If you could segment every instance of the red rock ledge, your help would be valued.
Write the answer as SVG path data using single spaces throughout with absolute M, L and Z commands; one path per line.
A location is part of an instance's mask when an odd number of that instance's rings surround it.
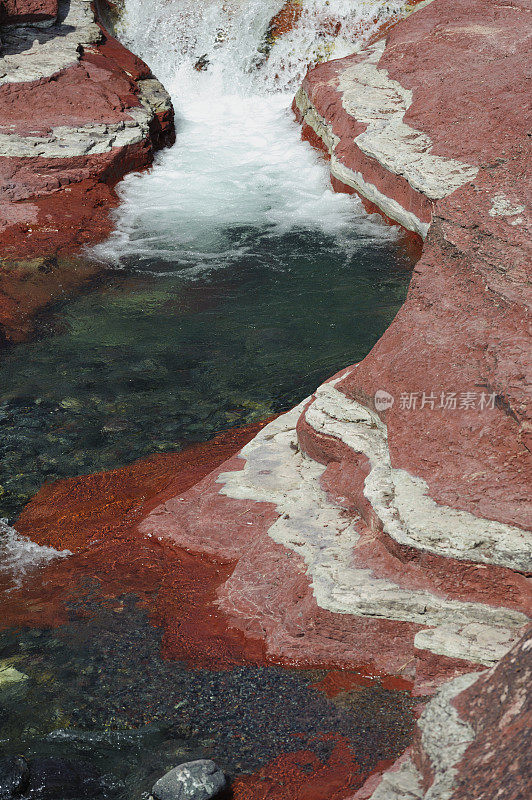
M 217 589 L 217 607 L 232 630 L 240 630 L 245 639 L 264 643 L 266 660 L 298 664 L 359 665 L 413 681 L 415 693 L 438 693 L 420 726 L 421 746 L 435 757 L 419 761 L 408 789 L 391 789 L 389 780 L 364 794 L 372 799 L 475 796 L 468 787 L 459 796 L 453 763 L 433 752 L 450 714 L 431 732 L 433 709 L 444 707 L 486 668 L 504 675 L 507 653 L 523 634 L 531 610 L 530 460 L 529 349 L 525 329 L 527 315 L 528 217 L 522 179 L 526 169 L 526 126 L 519 99 L 524 92 L 527 12 L 523 3 L 434 1 L 392 29 L 386 39 L 349 58 L 318 66 L 309 73 L 294 103 L 308 135 L 327 149 L 337 185 L 359 192 L 390 216 L 426 238 L 422 257 L 416 268 L 407 300 L 390 328 L 362 363 L 343 370 L 297 408 L 268 425 L 240 453 L 193 488 L 159 505 L 139 525 L 139 531 L 154 540 L 234 564 L 232 572 Z M 518 768 L 512 776 L 512 796 L 526 796 L 527 776 Z M 501 773 L 494 771 L 481 780 L 501 787 Z
M 318 389 L 313 397 L 263 430 L 239 455 L 195 488 L 152 512 L 142 524 L 143 531 L 182 546 L 239 562 L 219 595 L 220 605 L 246 635 L 264 638 L 270 656 L 303 662 L 323 651 L 344 664 L 356 651 L 363 662 L 416 679 L 423 690 L 465 663 L 493 666 L 517 639 L 530 611 L 531 535 L 527 489 L 531 475 L 526 436 L 531 423 L 527 401 L 525 318 L 526 212 L 518 179 L 525 169 L 525 125 L 514 109 L 524 70 L 519 53 L 526 18 L 516 3 L 502 14 L 496 2 L 468 4 L 467 11 L 446 0 L 436 0 L 390 30 L 387 39 L 354 56 L 319 66 L 308 74 L 296 103 L 305 120 L 331 148 L 332 168 L 364 190 L 391 215 L 401 216 L 428 237 L 405 304 L 387 333 L 362 363 L 347 369 Z M 468 114 L 457 107 L 455 97 L 462 97 Z
M 58 13 L 58 0 L 0 0 L 0 23 L 8 25 L 13 25 L 30 24 L 34 26 L 46 27 L 53 24 L 56 20 Z
M 2 47 L 0 54 L 0 230 L 0 329 L 5 339 L 18 340 L 31 332 L 31 315 L 57 295 L 88 280 L 96 269 L 68 259 L 84 245 L 103 239 L 111 230 L 109 211 L 117 203 L 113 188 L 126 172 L 150 166 L 155 150 L 174 142 L 173 108 L 168 94 L 142 61 L 130 53 L 98 24 L 90 0 L 15 3 L 11 0 L 4 2 L 4 19 L 0 32 Z M 43 28 L 40 21 L 45 13 L 51 26 Z

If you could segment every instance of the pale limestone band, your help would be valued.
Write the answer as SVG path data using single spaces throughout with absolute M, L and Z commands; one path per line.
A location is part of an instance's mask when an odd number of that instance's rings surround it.
M 339 76 L 338 87 L 344 110 L 357 121 L 366 125 L 366 130 L 354 138 L 354 142 L 365 155 L 376 160 L 389 173 L 403 177 L 413 189 L 433 201 L 444 198 L 475 177 L 479 169 L 454 159 L 432 155 L 432 142 L 426 134 L 404 123 L 403 118 L 412 102 L 412 92 L 390 78 L 385 70 L 377 67 L 386 43 L 381 41 L 358 54 L 363 60 L 344 70 Z M 313 105 L 302 86 L 296 94 L 295 102 L 304 120 L 325 144 L 331 158 L 331 172 L 334 177 L 354 189 L 381 209 L 386 215 L 425 238 L 430 226 L 363 178 L 362 174 L 351 169 L 341 162 L 335 152 L 340 140 L 333 132 L 331 125 L 324 120 Z
M 352 550 L 360 539 L 356 528 L 357 520 L 347 519 L 340 508 L 330 501 L 319 482 L 325 468 L 304 455 L 298 448 L 296 426 L 308 400 L 265 427 L 241 452 L 245 462 L 243 470 L 221 474 L 217 480 L 222 485 L 219 493 L 235 499 L 276 504 L 279 517 L 267 532 L 273 540 L 298 554 L 305 562 L 316 601 L 319 606 L 332 612 L 421 624 L 428 627 L 416 635 L 415 644 L 421 649 L 486 665 L 492 665 L 504 655 L 518 637 L 520 628 L 526 623 L 527 617 L 519 612 L 478 603 L 444 599 L 428 591 L 403 589 L 392 581 L 375 577 L 370 569 L 352 568 Z

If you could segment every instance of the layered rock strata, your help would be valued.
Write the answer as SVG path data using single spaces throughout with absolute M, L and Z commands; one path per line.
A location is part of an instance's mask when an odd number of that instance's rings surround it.
M 425 208 L 430 229 L 421 261 L 417 264 L 405 306 L 369 356 L 337 384 L 336 389 L 352 403 L 360 403 L 374 413 L 376 392 L 381 392 L 378 419 L 386 425 L 391 464 L 426 483 L 429 496 L 437 503 L 518 528 L 529 529 L 532 518 L 528 500 L 530 479 L 530 353 L 528 333 L 530 241 L 525 176 L 527 156 L 526 120 L 519 112 L 519 99 L 526 83 L 519 53 L 527 38 L 525 4 L 513 3 L 503 10 L 495 3 L 472 3 L 464 10 L 445 0 L 438 0 L 393 28 L 379 62 L 375 64 L 375 50 L 315 68 L 306 78 L 306 94 L 332 129 L 340 118 L 344 129 L 337 130 L 344 166 L 354 169 L 359 137 L 377 142 L 365 178 L 380 171 L 389 185 L 380 184 L 377 191 L 410 212 L 413 192 Z M 375 83 L 404 85 L 411 101 L 401 123 L 383 107 L 384 119 L 370 126 L 356 116 L 362 106 L 380 102 L 380 86 L 375 93 L 359 76 L 360 61 L 369 60 Z M 429 195 L 434 159 L 447 170 L 440 201 Z M 427 150 L 416 159 L 401 139 L 405 123 L 416 132 L 409 144 L 424 142 Z M 377 148 L 385 131 L 389 146 L 398 145 L 394 161 Z M 390 215 L 392 209 L 382 200 L 381 208 Z
M 298 407 L 269 425 L 235 458 L 192 489 L 155 509 L 140 525 L 145 535 L 237 564 L 216 595 L 229 624 L 250 639 L 264 640 L 268 659 L 282 663 L 351 665 L 358 663 L 414 681 L 416 693 L 440 692 L 426 709 L 420 723 L 418 756 L 404 758 L 386 777 L 365 788 L 365 797 L 390 798 L 485 796 L 454 782 L 461 769 L 466 787 L 467 748 L 480 748 L 479 730 L 493 741 L 485 703 L 478 699 L 478 720 L 464 720 L 451 702 L 471 685 L 490 693 L 489 683 L 506 674 L 512 686 L 512 655 L 506 655 L 523 634 L 530 615 L 532 556 L 530 485 L 530 369 L 527 324 L 529 309 L 529 216 L 523 180 L 527 161 L 526 121 L 518 103 L 526 87 L 521 53 L 526 49 L 527 13 L 524 3 L 471 2 L 465 8 L 447 0 L 436 0 L 391 30 L 386 39 L 351 57 L 319 66 L 309 73 L 294 103 L 306 136 L 329 154 L 336 188 L 359 192 L 387 215 L 426 238 L 422 258 L 416 267 L 407 300 L 391 327 L 363 362 L 343 371 Z M 476 780 L 503 787 L 500 769 L 481 776 L 479 766 Z M 521 761 L 513 779 L 517 798 L 528 780 Z M 511 702 L 505 709 L 521 721 L 521 705 Z
M 349 800 L 466 800 L 495 797 L 497 789 L 508 800 L 519 800 L 529 795 L 532 788 L 532 777 L 528 755 L 528 738 L 532 721 L 532 712 L 528 690 L 532 675 L 530 653 L 532 649 L 532 627 L 496 667 L 480 675 L 472 673 L 458 677 L 446 684 L 426 706 L 418 722 L 419 733 L 413 746 L 384 774 L 371 777 Z
M 31 258 L 39 258 L 39 267 L 48 259 L 46 273 L 51 275 L 43 303 L 54 296 L 57 265 L 52 258 L 69 254 L 110 233 L 109 211 L 117 202 L 112 188 L 126 172 L 149 166 L 155 150 L 174 141 L 173 112 L 170 97 L 145 64 L 120 45 L 98 23 L 90 0 L 61 0 L 57 5 L 57 18 L 45 29 L 22 13 L 16 19 L 25 23 L 2 26 L 3 48 L 0 61 L 0 254 L 5 260 L 0 289 L 0 317 L 7 338 L 20 338 L 26 309 L 19 287 L 31 269 Z M 26 258 L 26 263 L 14 267 L 8 260 Z
M 446 543 L 439 539 L 439 554 L 419 549 L 419 559 L 394 551 L 385 530 L 369 526 L 347 495 L 356 487 L 351 464 L 331 459 L 326 466 L 302 451 L 298 428 L 314 406 L 306 402 L 269 425 L 233 459 L 188 492 L 154 510 L 140 526 L 144 535 L 170 540 L 179 547 L 237 563 L 231 575 L 218 592 L 218 604 L 232 627 L 240 629 L 247 638 L 265 641 L 268 658 L 275 662 L 314 665 L 327 662 L 349 667 L 355 662 L 373 666 L 376 670 L 417 681 L 417 692 L 431 691 L 443 677 L 472 669 L 471 664 L 493 666 L 516 640 L 527 621 L 530 599 L 525 578 L 507 566 L 493 565 L 488 572 L 486 552 L 476 564 L 443 555 Z M 434 527 L 441 525 L 440 515 L 452 511 L 435 505 Z M 316 396 L 338 389 L 327 383 Z M 504 531 L 509 536 L 521 541 L 521 531 Z M 475 519 L 476 524 L 489 530 L 490 521 Z M 468 519 L 456 514 L 457 521 L 467 527 Z M 350 450 L 356 468 L 357 451 Z
M 523 181 L 527 165 L 526 121 L 519 100 L 526 88 L 522 54 L 526 49 L 527 7 L 517 0 L 504 4 L 474 0 L 463 7 L 447 0 L 436 0 L 390 31 L 386 41 L 346 59 L 321 65 L 309 73 L 295 102 L 307 136 L 327 150 L 337 187 L 360 192 L 389 216 L 425 237 L 424 253 L 415 270 L 407 301 L 388 331 L 363 362 L 342 372 L 299 406 L 266 427 L 241 452 L 196 485 L 163 502 L 137 525 L 143 536 L 232 565 L 216 592 L 216 606 L 230 630 L 263 646 L 266 660 L 283 664 L 357 666 L 406 678 L 420 694 L 437 692 L 420 719 L 418 743 L 391 771 L 365 787 L 356 799 L 481 797 L 507 783 L 506 797 L 526 796 L 526 775 L 517 735 L 524 721 L 522 666 L 530 647 L 522 637 L 530 615 L 530 442 L 528 305 L 528 212 Z M 510 731 L 498 765 L 494 754 L 496 730 Z M 517 767 L 508 778 L 503 769 L 513 760 Z M 26 135 L 39 139 L 41 130 L 27 129 Z M 23 174 L 13 185 L 26 186 Z M 490 707 L 490 696 L 503 699 Z

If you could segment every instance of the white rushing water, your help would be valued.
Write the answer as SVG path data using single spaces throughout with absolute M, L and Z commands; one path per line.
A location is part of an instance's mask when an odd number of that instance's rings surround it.
M 12 526 L 8 525 L 6 519 L 0 519 L 0 572 L 9 575 L 13 589 L 22 584 L 23 578 L 29 573 L 55 559 L 65 557 L 71 554 L 69 550 L 58 551 L 53 548 L 36 544 L 26 537 L 19 534 Z
M 273 41 L 268 35 L 272 17 L 284 6 L 279 0 L 126 0 L 119 33 L 121 40 L 144 59 L 171 93 L 176 109 L 178 134 L 176 146 L 159 154 L 151 171 L 127 176 L 118 189 L 122 203 L 116 217 L 116 230 L 109 240 L 95 249 L 96 256 L 115 263 L 132 256 L 138 266 L 156 259 L 200 270 L 225 263 L 235 248 L 243 248 L 234 232 L 243 227 L 255 226 L 263 232 L 281 235 L 294 228 L 318 229 L 341 236 L 342 232 L 356 233 L 361 240 L 395 238 L 394 229 L 387 228 L 377 217 L 366 215 L 359 200 L 332 192 L 327 165 L 310 146 L 302 141 L 290 108 L 294 93 L 310 63 L 355 51 L 382 22 L 401 11 L 405 0 L 301 0 L 299 16 L 293 29 Z M 194 68 L 201 58 L 205 66 L 201 72 Z

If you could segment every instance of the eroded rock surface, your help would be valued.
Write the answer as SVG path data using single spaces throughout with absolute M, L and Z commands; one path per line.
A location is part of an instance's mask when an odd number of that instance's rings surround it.
M 269 663 L 359 666 L 407 679 L 418 694 L 436 694 L 423 712 L 413 750 L 383 776 L 373 776 L 355 800 L 490 797 L 494 786 L 510 799 L 528 795 L 522 747 L 526 708 L 522 687 L 529 641 L 521 640 L 530 616 L 530 438 L 529 288 L 528 212 L 523 180 L 527 163 L 526 121 L 519 99 L 525 90 L 524 58 L 528 24 L 526 4 L 513 0 L 503 7 L 495 2 L 436 0 L 391 30 L 385 44 L 311 70 L 295 103 L 308 137 L 328 150 L 337 187 L 359 191 L 389 215 L 427 238 L 407 300 L 391 327 L 363 362 L 342 371 L 298 407 L 267 426 L 237 455 L 192 487 L 165 498 L 137 524 L 137 532 L 150 539 L 232 565 L 216 586 L 216 607 L 228 630 L 262 649 Z M 109 137 L 131 133 L 124 120 L 144 113 L 138 90 L 135 99 L 117 105 L 79 142 L 98 150 L 82 156 L 90 176 L 91 164 L 110 158 Z M 13 140 L 56 148 L 53 125 L 32 131 L 23 116 L 13 116 Z M 18 171 L 9 178 L 9 191 L 23 191 L 30 183 L 23 156 Z M 17 206 L 18 224 L 24 215 L 39 220 L 40 208 L 36 200 Z M 46 180 L 48 162 L 59 164 L 57 154 L 41 157 Z M 92 70 L 89 56 L 73 67 Z M 498 731 L 508 732 L 503 747 L 497 743 Z
M 532 627 L 497 666 L 479 676 L 474 673 L 458 677 L 445 685 L 427 705 L 419 720 L 419 735 L 411 749 L 382 775 L 371 778 L 350 800 L 467 800 L 487 800 L 497 796 L 518 800 L 529 796 L 532 786 L 532 775 L 528 755 L 528 736 L 532 719 L 532 711 L 527 690 L 532 674 L 530 654 L 532 647 Z
M 359 173 L 379 194 L 367 195 L 392 217 L 394 203 L 430 228 L 422 257 L 415 270 L 407 302 L 370 355 L 335 387 L 349 398 L 373 410 L 376 391 L 386 391 L 394 404 L 379 416 L 386 422 L 391 464 L 426 482 L 430 498 L 441 504 L 499 522 L 527 529 L 532 521 L 527 487 L 530 480 L 530 349 L 528 344 L 530 236 L 524 176 L 526 168 L 526 115 L 520 111 L 525 82 L 521 56 L 528 36 L 526 4 L 470 3 L 465 9 L 445 0 L 437 0 L 393 28 L 378 61 L 376 49 L 318 67 L 308 75 L 303 88 L 313 108 L 304 117 L 328 147 L 336 142 L 332 162 Z M 366 142 L 386 130 L 393 160 L 382 150 L 357 146 L 361 135 Z M 433 192 L 426 185 L 433 164 L 446 166 L 448 181 Z M 311 116 L 317 113 L 327 126 L 325 133 Z M 418 133 L 404 141 L 405 124 Z M 420 144 L 419 159 L 413 159 L 411 149 Z

